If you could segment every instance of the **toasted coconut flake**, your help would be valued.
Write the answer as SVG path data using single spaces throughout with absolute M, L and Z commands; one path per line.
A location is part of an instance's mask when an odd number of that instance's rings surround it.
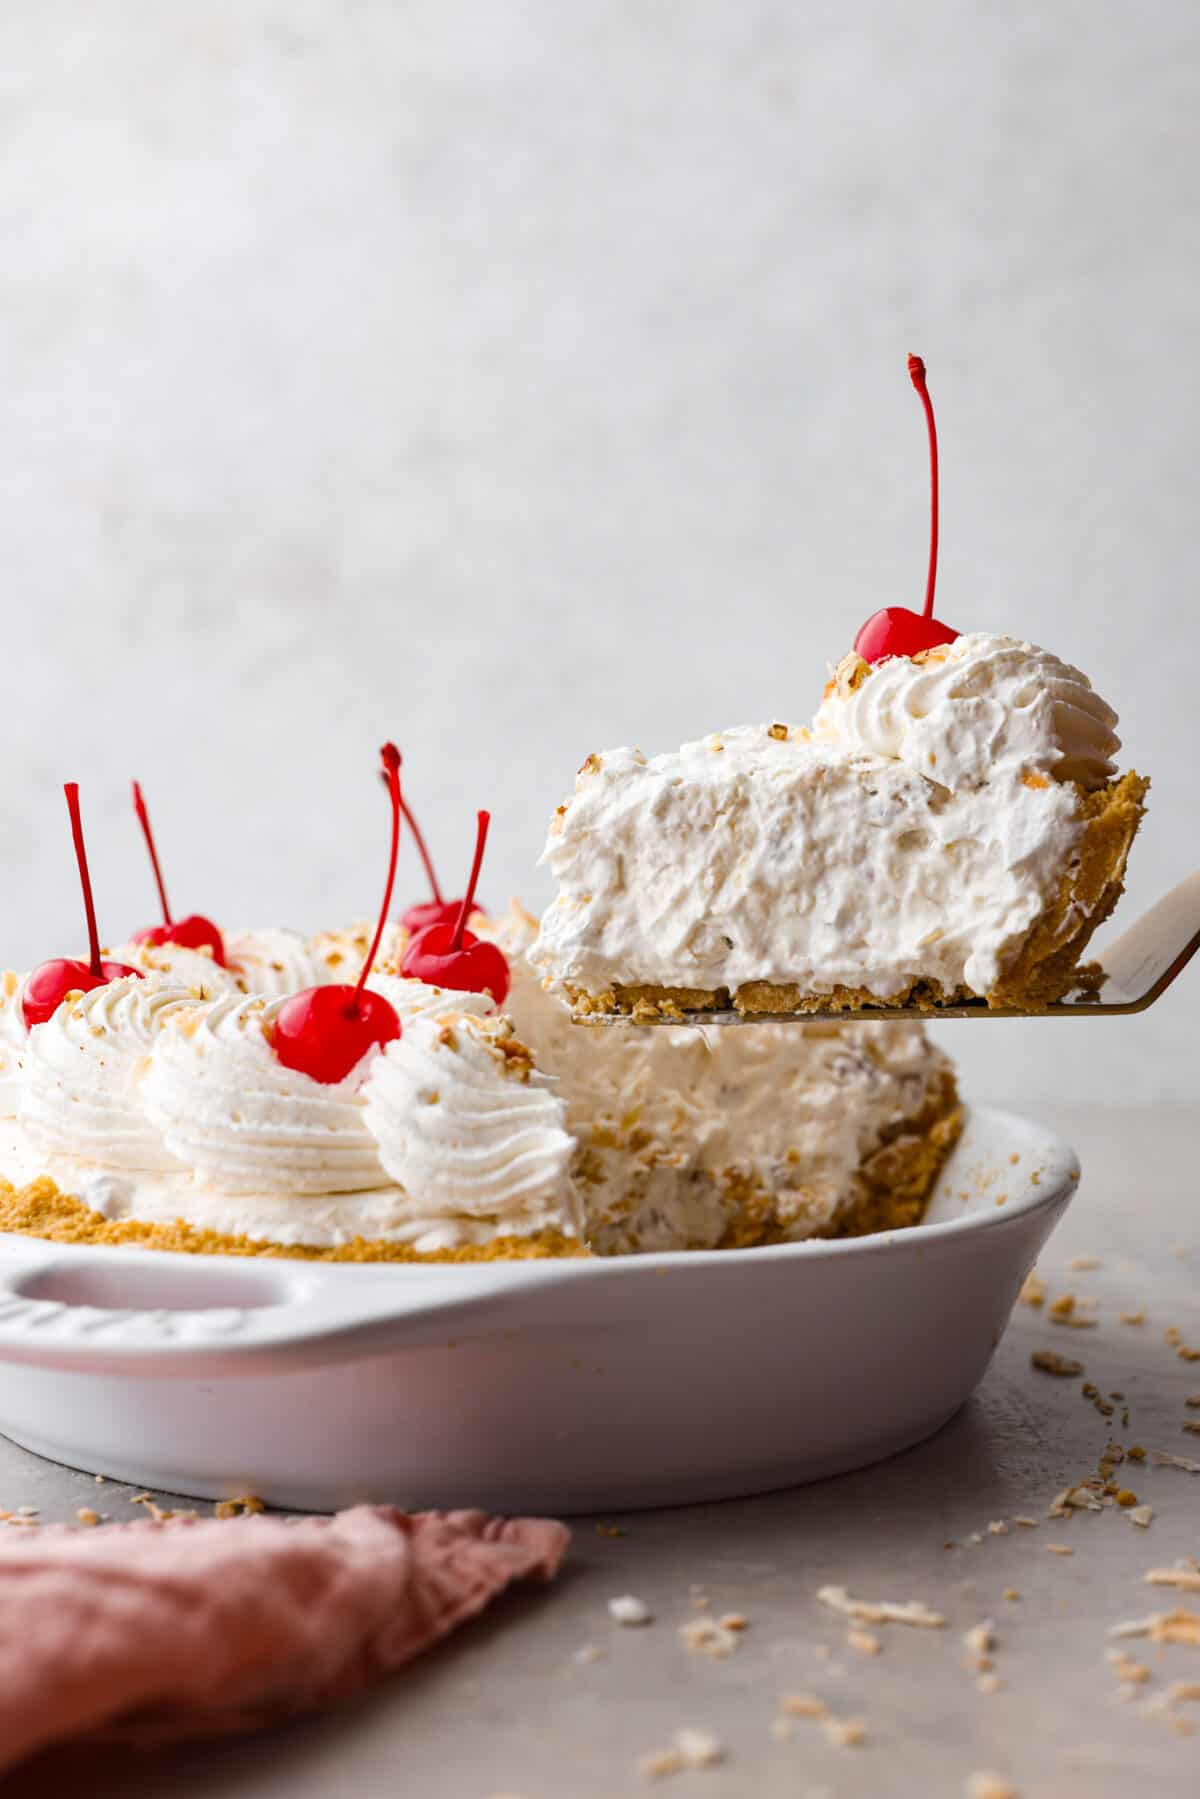
M 720 1659 L 726 1657 L 736 1649 L 739 1641 L 739 1633 L 724 1627 L 711 1617 L 701 1614 L 684 1622 L 679 1628 L 679 1635 L 686 1648 L 693 1653 L 701 1653 Z
M 897 1623 L 920 1628 L 940 1629 L 945 1627 L 946 1621 L 943 1615 L 932 1610 L 919 1600 L 900 1603 L 884 1601 L 875 1602 L 853 1599 L 843 1586 L 826 1586 L 818 1590 L 817 1599 L 833 1611 L 865 1623 Z
M 1169 1452 L 1158 1450 L 1149 1451 L 1152 1463 L 1157 1466 L 1173 1468 L 1193 1474 L 1200 1474 L 1200 1461 L 1175 1455 Z
M 964 1788 L 965 1799 L 1020 1799 L 1019 1789 L 1000 1775 L 987 1770 L 980 1770 L 969 1775 Z
M 828 1717 L 822 1721 L 822 1728 L 829 1742 L 836 1747 L 842 1748 L 862 1745 L 866 1738 L 866 1727 L 863 1718 L 855 1717 L 843 1719 Z
M 1186 1592 L 1200 1593 L 1200 1572 L 1190 1567 L 1180 1568 L 1155 1568 L 1146 1572 L 1143 1578 L 1147 1585 L 1172 1587 Z

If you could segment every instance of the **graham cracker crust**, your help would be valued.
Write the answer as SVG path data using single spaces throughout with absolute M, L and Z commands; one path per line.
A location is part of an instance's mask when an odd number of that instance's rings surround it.
M 59 1243 L 104 1246 L 129 1246 L 194 1254 L 212 1254 L 339 1263 L 465 1263 L 589 1256 L 590 1252 L 583 1243 L 551 1230 L 528 1237 L 500 1236 L 484 1244 L 420 1253 L 406 1244 L 358 1238 L 337 1247 L 286 1245 L 193 1227 L 180 1219 L 169 1225 L 132 1219 L 108 1220 L 71 1195 L 64 1194 L 49 1177 L 40 1177 L 20 1190 L 0 1179 L 0 1230 Z
M 1144 812 L 1149 780 L 1131 771 L 1091 794 L 1075 783 L 1083 832 L 1076 860 L 1064 871 L 1057 891 L 989 992 L 981 994 L 964 985 L 948 990 L 938 980 L 919 976 L 883 1000 L 868 990 L 836 984 L 830 991 L 815 992 L 796 983 L 756 981 L 733 988 L 694 989 L 650 984 L 615 984 L 595 994 L 566 982 L 565 990 L 577 1015 L 621 1013 L 636 1020 L 684 1020 L 688 1014 L 734 1009 L 745 1015 L 869 1010 L 883 1014 L 903 1006 L 935 1014 L 939 1008 L 979 999 L 990 1006 L 1035 1011 L 1060 1000 L 1076 986 L 1095 987 L 1099 971 L 1079 965 L 1094 932 L 1108 918 L 1124 889 L 1124 875 L 1129 852 Z

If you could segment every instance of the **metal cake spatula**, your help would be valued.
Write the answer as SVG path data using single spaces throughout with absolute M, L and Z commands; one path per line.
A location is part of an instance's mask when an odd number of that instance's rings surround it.
M 607 1026 L 678 1026 L 683 1023 L 701 1026 L 745 1026 L 763 1023 L 792 1024 L 819 1020 L 846 1023 L 899 1019 L 994 1019 L 1020 1017 L 1092 1018 L 1121 1016 L 1145 1011 L 1161 997 L 1200 948 L 1200 875 L 1198 871 L 1185 879 L 1093 957 L 1104 971 L 1099 988 L 1035 1009 L 990 1006 L 980 1000 L 928 1009 L 913 1005 L 868 1007 L 857 1010 L 740 1013 L 734 1009 L 688 1013 L 681 1018 L 636 1018 L 624 1013 L 592 1013 L 576 1015 L 577 1024 Z

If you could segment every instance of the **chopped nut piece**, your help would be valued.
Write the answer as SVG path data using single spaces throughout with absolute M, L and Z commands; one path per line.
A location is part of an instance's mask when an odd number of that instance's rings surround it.
M 702 1615 L 688 1620 L 679 1627 L 679 1635 L 688 1651 L 705 1654 L 718 1658 L 724 1658 L 733 1652 L 739 1642 L 739 1633 L 723 1627 L 713 1618 Z
M 850 1629 L 847 1635 L 847 1644 L 859 1654 L 870 1656 L 878 1656 L 882 1650 L 882 1640 L 872 1632 L 858 1629 Z
M 1128 1326 L 1140 1326 L 1146 1322 L 1146 1314 L 1144 1310 L 1138 1310 L 1129 1312 L 1122 1312 L 1118 1314 L 1120 1322 Z
M 866 1739 L 865 1721 L 858 1717 L 843 1719 L 830 1717 L 822 1720 L 822 1728 L 829 1741 L 836 1747 L 860 1746 Z
M 1074 1550 L 1069 1546 L 1056 1543 L 1048 1543 L 1045 1547 L 1048 1552 L 1062 1556 L 1073 1556 Z
M 749 1628 L 749 1619 L 744 1615 L 739 1613 L 731 1612 L 722 1615 L 718 1620 L 719 1627 L 726 1630 L 737 1632 L 743 1631 Z
M 172 1509 L 160 1507 L 147 1492 L 131 1498 L 130 1503 L 136 1505 L 142 1505 L 155 1521 L 164 1522 L 176 1516 Z M 216 1510 L 216 1516 L 232 1516 L 234 1513 L 223 1513 L 219 1505 Z
M 984 1671 L 992 1668 L 991 1652 L 995 1645 L 995 1628 L 993 1619 L 985 1619 L 964 1632 L 962 1638 L 964 1649 L 964 1665 L 974 1671 Z
M 1044 1304 L 1047 1290 L 1045 1284 L 1034 1269 L 1027 1276 L 1018 1296 L 1020 1302 L 1034 1309 L 1040 1309 Z
M 965 1787 L 965 1799 L 1020 1799 L 1019 1790 L 1000 1775 L 984 1770 L 973 1772 L 968 1778 Z
M 1071 1259 L 1067 1266 L 1073 1271 L 1090 1271 L 1100 1269 L 1103 1264 L 1097 1257 L 1082 1255 Z
M 1035 1369 L 1057 1377 L 1074 1378 L 1084 1373 L 1084 1364 L 1074 1359 L 1061 1356 L 1055 1352 L 1046 1350 L 1032 1352 L 1031 1364 Z
M 1123 1683 L 1136 1686 L 1149 1682 L 1152 1677 L 1151 1670 L 1119 1648 L 1109 1648 L 1106 1652 L 1106 1660 Z
M 1009 1533 L 1009 1528 L 1008 1524 L 1001 1520 L 994 1520 L 989 1523 L 988 1527 L 988 1533 L 995 1536 L 1001 1536 Z
M 1039 1522 L 1037 1519 L 1027 1515 L 1014 1515 L 1012 1522 L 1017 1525 L 1024 1528 L 1038 1528 Z
M 1004 1590 L 1003 1596 L 1006 1601 L 1015 1602 L 1019 1600 L 1021 1596 L 1017 1589 L 1010 1587 Z
M 1152 1506 L 1148 1504 L 1143 1504 L 1134 1507 L 1127 1511 L 1126 1515 L 1131 1523 L 1143 1528 L 1149 1527 L 1154 1515 Z
M 220 1518 L 230 1518 L 264 1512 L 265 1508 L 264 1501 L 255 1494 L 242 1494 L 218 1503 L 215 1508 L 215 1517 Z
M 89 1507 L 81 1507 L 76 1510 L 76 1517 L 81 1526 L 94 1527 L 100 1523 L 100 1516 L 95 1510 Z
M 985 1672 L 978 1675 L 975 1683 L 977 1691 L 986 1696 L 990 1696 L 1002 1690 L 1004 1684 L 1000 1676 L 993 1672 Z
M 684 1766 L 682 1758 L 677 1750 L 653 1750 L 640 1757 L 637 1764 L 637 1771 L 645 1780 L 655 1780 L 681 1771 Z
M 809 1718 L 822 1719 L 828 1716 L 829 1708 L 825 1701 L 812 1693 L 802 1693 L 782 1695 L 780 1699 L 780 1708 L 783 1714 L 792 1718 Z

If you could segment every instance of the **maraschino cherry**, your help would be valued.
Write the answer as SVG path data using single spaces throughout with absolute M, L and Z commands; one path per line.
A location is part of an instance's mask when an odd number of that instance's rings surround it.
M 402 802 L 400 792 L 400 755 L 394 744 L 384 744 L 381 753 L 392 809 L 392 831 L 386 886 L 375 935 L 356 984 L 325 985 L 301 991 L 287 999 L 275 1015 L 272 1042 L 281 1063 L 326 1085 L 344 1080 L 370 1049 L 400 1038 L 402 1025 L 394 1008 L 382 995 L 366 989 L 366 982 L 377 955 L 390 907 L 397 866 Z
M 442 895 L 430 854 L 414 815 L 402 795 L 401 804 L 403 815 L 417 846 L 434 898 L 430 901 L 413 905 L 402 914 L 400 922 L 412 939 L 420 932 L 433 924 L 456 925 L 462 903 L 461 899 L 445 899 Z M 487 908 L 477 901 L 474 908 L 485 912 Z
M 135 779 L 132 783 L 134 809 L 144 835 L 157 887 L 164 920 L 163 925 L 140 930 L 129 941 L 157 946 L 172 943 L 197 951 L 209 951 L 217 965 L 227 966 L 222 935 L 217 926 L 202 915 L 194 914 L 177 921 L 172 918 L 146 806 L 139 783 Z
M 408 944 L 401 962 L 402 975 L 454 991 L 489 993 L 496 1004 L 501 1006 L 508 993 L 511 979 L 508 962 L 497 944 L 481 939 L 466 929 L 466 921 L 474 908 L 475 894 L 490 825 L 490 813 L 481 809 L 477 816 L 477 841 L 467 892 L 460 903 L 454 924 L 437 922 L 426 927 Z
M 886 608 L 872 615 L 860 630 L 853 647 L 866 662 L 873 664 L 890 657 L 912 657 L 920 652 L 955 640 L 960 633 L 933 617 L 938 547 L 939 510 L 938 456 L 935 419 L 926 383 L 925 365 L 920 357 L 909 355 L 907 366 L 914 387 L 921 398 L 927 421 L 931 474 L 931 521 L 930 550 L 924 608 L 921 614 L 899 607 Z
M 71 991 L 87 992 L 125 976 L 141 977 L 141 972 L 122 963 L 102 959 L 81 818 L 78 783 L 71 782 L 64 785 L 86 914 L 89 942 L 89 960 L 51 959 L 35 968 L 26 982 L 22 1002 L 22 1011 L 27 1028 L 46 1022 Z

